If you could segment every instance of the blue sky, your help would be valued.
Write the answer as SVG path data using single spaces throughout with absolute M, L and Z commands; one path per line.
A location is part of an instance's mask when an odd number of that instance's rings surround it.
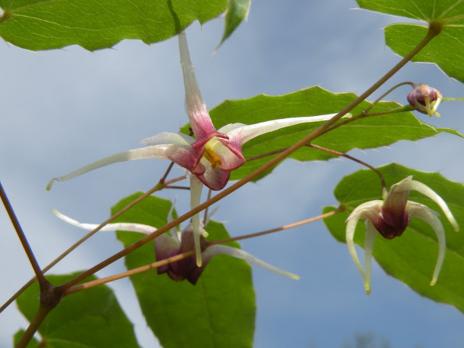
M 164 130 L 173 131 L 186 122 L 183 91 L 176 40 L 171 40 L 148 46 L 136 41 L 125 41 L 113 48 L 90 53 L 78 47 L 46 52 L 29 52 L 2 42 L 0 48 L 2 65 L 0 89 L 2 112 L 0 119 L 0 177 L 11 198 L 41 264 L 45 264 L 82 235 L 80 231 L 65 225 L 51 215 L 51 208 L 57 208 L 81 220 L 97 222 L 107 217 L 111 205 L 132 192 L 149 188 L 161 174 L 167 164 L 155 161 L 141 161 L 112 166 L 57 186 L 52 192 L 45 192 L 45 185 L 50 178 L 110 154 L 138 146 L 139 140 Z M 343 244 L 335 242 L 321 222 L 276 235 L 242 242 L 243 247 L 262 258 L 303 276 L 299 282 L 288 281 L 259 269 L 253 270 L 258 306 L 255 347 L 339 347 L 356 333 L 372 332 L 389 340 L 393 347 L 452 348 L 463 347 L 462 314 L 453 308 L 422 298 L 375 266 L 373 277 L 373 294 L 364 295 L 360 278 Z M 188 30 L 192 56 L 203 95 L 210 108 L 224 100 L 250 97 L 261 93 L 280 94 L 315 85 L 337 92 L 351 91 L 359 94 L 399 59 L 383 42 L 383 26 L 401 19 L 354 9 L 354 1 L 297 1 L 257 0 L 253 4 L 248 21 L 214 54 L 222 32 L 222 20 L 216 20 L 201 27 L 197 23 Z M 301 163 L 288 160 L 270 176 L 256 184 L 251 184 L 220 203 L 217 218 L 226 222 L 232 234 L 265 229 L 319 214 L 322 206 L 335 203 L 331 190 L 343 176 L 357 170 L 358 166 L 343 159 L 326 162 Z M 397 162 L 422 170 L 437 171 L 454 180 L 463 182 L 462 142 L 448 134 L 414 143 L 402 142 L 387 148 L 352 153 L 376 165 Z M 0 211 L 0 262 L 3 272 L 0 294 L 1 303 L 31 276 L 31 270 L 4 212 Z M 111 234 L 96 236 L 56 268 L 56 272 L 67 272 L 88 267 L 119 250 L 120 246 Z M 446 96 L 463 96 L 462 84 L 448 78 L 435 66 L 428 64 L 409 64 L 389 85 L 406 80 L 425 82 L 438 87 Z M 144 322 L 128 281 L 123 280 L 112 284 L 122 305 L 136 324 L 136 331 L 145 348 L 153 345 L 154 339 Z M 12 334 L 26 323 L 12 305 L 0 318 L 0 347 L 10 347 Z M 426 121 L 464 131 L 463 104 L 446 104 L 440 110 L 443 118 Z M 184 193 L 162 193 L 172 198 L 185 210 Z M 124 269 L 120 261 L 98 275 L 109 275 Z M 405 89 L 391 97 L 405 103 Z

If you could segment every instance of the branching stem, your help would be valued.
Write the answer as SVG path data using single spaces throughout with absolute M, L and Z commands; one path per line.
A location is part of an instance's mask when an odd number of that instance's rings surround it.
M 102 223 L 94 229 L 86 234 L 57 257 L 53 260 L 44 268 L 42 272 L 45 273 L 48 271 L 63 259 L 78 247 L 95 234 L 105 226 L 113 221 L 152 194 L 162 189 L 171 184 L 184 180 L 187 176 L 180 176 L 166 181 L 166 177 L 172 167 L 171 163 L 165 174 L 159 182 L 143 194 L 131 202 Z M 37 278 L 32 278 L 9 298 L 0 308 L 0 313 L 2 312 L 20 295 L 31 285 L 32 285 Z
M 41 289 L 45 287 L 48 282 L 45 278 L 25 234 L 22 228 L 11 204 L 1 182 L 0 183 L 0 196 L 11 222 L 15 230 L 25 252 L 34 271 L 35 275 L 38 280 Z
M 342 152 L 314 144 L 310 144 L 306 146 L 316 149 L 329 153 L 333 155 L 346 158 L 364 166 L 371 170 L 378 175 L 379 179 L 381 183 L 382 193 L 386 187 L 386 183 L 383 174 L 376 168 L 368 163 L 361 160 L 357 158 Z
M 108 283 L 117 280 L 164 266 L 170 263 L 176 262 L 191 256 L 195 253 L 191 250 L 186 252 L 158 261 L 142 266 L 114 275 L 86 282 L 85 283 L 73 286 L 65 291 L 65 295 L 71 294 L 83 290 Z M 341 206 L 339 208 L 329 212 L 285 225 L 262 231 L 229 238 L 221 240 L 211 241 L 209 245 L 219 244 L 223 244 L 235 241 L 259 237 L 262 236 L 287 230 L 324 219 L 332 216 L 344 210 Z
M 79 275 L 67 283 L 62 286 L 65 291 L 71 287 L 78 284 L 86 278 L 144 245 L 164 233 L 202 211 L 213 204 L 234 192 L 246 184 L 274 167 L 294 152 L 312 141 L 324 133 L 344 116 L 351 111 L 380 87 L 405 65 L 424 47 L 436 36 L 440 33 L 442 27 L 440 23 L 430 23 L 428 32 L 424 38 L 419 42 L 417 46 L 406 55 L 391 69 L 363 93 L 345 107 L 332 118 L 284 151 L 246 176 L 242 179 L 225 189 L 205 202 L 201 204 L 142 239 L 120 251 Z

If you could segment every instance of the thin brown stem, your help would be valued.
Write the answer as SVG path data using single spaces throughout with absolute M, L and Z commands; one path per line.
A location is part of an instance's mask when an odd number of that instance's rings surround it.
M 364 111 L 359 114 L 355 116 L 348 118 L 345 119 L 331 126 L 325 133 L 329 132 L 333 130 L 341 127 L 346 125 L 347 124 L 358 121 L 365 118 L 372 117 L 388 115 L 394 113 L 408 112 L 411 111 L 415 110 L 415 108 L 411 106 L 407 105 L 398 108 L 386 111 L 371 113 L 364 114 Z
M 248 162 L 260 159 L 267 157 L 284 152 L 287 148 L 283 148 L 276 150 L 267 152 L 247 158 L 247 162 Z
M 41 305 L 36 315 L 33 320 L 29 325 L 19 342 L 16 346 L 16 348 L 26 348 L 41 324 L 45 319 L 52 308 L 51 308 Z
M 183 222 L 220 200 L 234 192 L 246 184 L 274 167 L 294 152 L 312 141 L 316 138 L 323 134 L 333 125 L 345 115 L 351 111 L 381 86 L 407 63 L 441 31 L 441 25 L 436 23 L 430 23 L 428 33 L 415 48 L 405 56 L 390 70 L 369 88 L 344 108 L 332 118 L 303 138 L 275 157 L 234 184 L 220 192 L 209 200 L 201 204 L 142 239 L 120 251 L 91 268 L 83 272 L 67 283 L 62 286 L 65 290 L 79 283 L 89 276 L 95 273 L 144 245 L 174 227 Z
M 316 216 L 305 219 L 288 224 L 258 232 L 247 234 L 242 235 L 221 240 L 213 241 L 209 244 L 221 244 L 253 238 L 275 233 L 291 229 L 307 224 L 322 220 L 343 211 L 344 210 L 343 206 L 329 212 Z
M 108 283 L 117 280 L 164 266 L 170 263 L 177 262 L 193 255 L 195 250 L 191 250 L 186 252 L 158 261 L 142 266 L 114 275 L 86 282 L 85 283 L 73 286 L 67 289 L 64 294 L 67 295 L 83 290 Z M 247 239 L 254 238 L 291 229 L 330 217 L 344 210 L 343 206 L 332 211 L 285 225 L 270 229 L 220 240 L 211 241 L 209 245 L 222 244 Z
M 324 147 L 319 145 L 313 144 L 308 144 L 307 146 L 318 150 L 323 151 L 336 156 L 343 157 L 344 157 L 366 167 L 371 170 L 378 175 L 379 179 L 381 183 L 382 191 L 386 188 L 386 183 L 383 174 L 376 168 L 368 163 L 361 160 L 355 157 L 342 152 Z
M 379 97 L 367 108 L 362 112 L 365 114 L 367 114 L 369 110 L 371 110 L 376 104 L 393 91 L 398 88 L 402 86 L 407 85 L 411 86 L 412 88 L 416 87 L 414 83 L 410 81 L 406 81 L 395 85 L 389 89 Z
M 1 182 L 0 183 L 0 196 L 11 222 L 26 254 L 32 267 L 36 277 L 38 279 L 39 283 L 41 289 L 45 287 L 48 282 L 45 278 L 30 245 L 17 217 L 11 204 Z
M 190 190 L 190 187 L 186 186 L 178 186 L 174 185 L 171 185 L 163 187 L 166 189 L 170 189 L 185 190 Z
M 170 162 L 170 163 L 167 168 L 165 172 L 159 181 L 159 183 L 164 184 L 174 165 L 174 162 Z
M 174 183 L 184 180 L 187 176 L 181 176 L 169 180 L 163 179 L 164 183 L 159 182 L 147 191 L 124 207 L 99 225 L 94 229 L 86 234 L 57 257 L 53 260 L 43 269 L 43 273 L 47 272 L 58 263 L 78 247 L 108 224 L 112 222 L 130 209 L 138 204 L 152 194 L 164 188 L 168 185 Z M 4 311 L 9 305 L 31 285 L 33 284 L 36 278 L 32 278 L 9 298 L 0 308 L 0 313 Z
M 117 280 L 141 273 L 164 266 L 170 263 L 176 262 L 193 255 L 195 251 L 191 250 L 186 252 L 158 261 L 142 266 L 114 275 L 98 279 L 81 284 L 73 286 L 65 290 L 64 294 L 67 295 L 83 290 L 108 283 Z

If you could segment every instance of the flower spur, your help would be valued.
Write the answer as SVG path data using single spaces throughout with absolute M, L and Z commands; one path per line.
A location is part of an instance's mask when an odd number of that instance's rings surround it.
M 258 266 L 275 273 L 296 280 L 300 279 L 298 275 L 282 270 L 259 259 L 244 250 L 230 246 L 210 243 L 202 235 L 201 240 L 201 251 L 203 260 L 203 264 L 200 268 L 196 264 L 195 259 L 191 256 L 175 262 L 162 266 L 157 269 L 158 274 L 166 273 L 172 279 L 176 281 L 188 280 L 191 284 L 196 284 L 201 274 L 211 259 L 217 255 L 228 255 L 245 261 L 249 264 Z M 182 232 L 178 229 L 173 229 L 159 236 L 155 240 L 155 255 L 157 262 L 194 249 L 194 233 L 190 223 Z M 119 230 L 147 234 L 153 233 L 158 229 L 149 225 L 134 223 L 113 223 L 107 225 L 100 230 L 103 231 L 115 231 Z M 67 223 L 79 228 L 86 230 L 91 230 L 97 227 L 97 224 L 82 223 L 71 218 L 54 209 L 53 213 L 60 219 Z
M 425 184 L 414 180 L 410 176 L 391 186 L 390 192 L 384 191 L 383 200 L 374 200 L 363 203 L 354 209 L 347 219 L 346 234 L 346 241 L 349 252 L 364 281 L 364 288 L 367 294 L 371 292 L 371 268 L 373 244 L 377 232 L 387 239 L 391 239 L 399 236 L 404 232 L 412 218 L 418 218 L 429 224 L 437 236 L 439 247 L 437 260 L 430 285 L 435 286 L 445 257 L 446 245 L 446 240 L 444 228 L 435 211 L 422 204 L 407 199 L 411 190 L 419 192 L 435 202 L 441 209 L 455 231 L 459 230 L 458 224 L 446 203 L 438 194 Z M 364 244 L 364 269 L 359 259 L 354 244 L 354 236 L 358 220 L 365 220 L 366 226 L 366 232 Z

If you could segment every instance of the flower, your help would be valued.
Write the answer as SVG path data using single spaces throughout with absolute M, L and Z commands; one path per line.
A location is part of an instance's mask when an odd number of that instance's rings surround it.
M 442 94 L 436 89 L 429 86 L 425 84 L 419 84 L 414 86 L 414 87 L 407 96 L 407 99 L 410 105 L 420 112 L 426 114 L 430 116 L 440 116 L 440 114 L 436 111 L 441 102 L 443 98 Z
M 248 125 L 238 123 L 228 124 L 216 131 L 200 92 L 191 61 L 185 33 L 181 32 L 179 36 L 179 44 L 181 63 L 185 88 L 187 112 L 194 137 L 179 133 L 162 132 L 142 141 L 146 146 L 141 148 L 133 149 L 106 157 L 60 177 L 53 178 L 47 185 L 47 190 L 50 190 L 55 182 L 68 180 L 104 166 L 119 162 L 143 159 L 168 159 L 187 169 L 191 174 L 191 208 L 196 207 L 200 202 L 203 183 L 212 190 L 220 190 L 227 184 L 231 171 L 241 166 L 245 161 L 242 151 L 242 146 L 247 142 L 259 136 L 282 128 L 305 123 L 327 121 L 336 114 L 332 114 L 306 117 L 297 117 L 280 119 Z M 194 232 L 197 260 L 197 266 L 201 266 L 200 235 L 206 233 L 200 226 L 199 215 L 192 216 L 192 224 Z
M 458 224 L 446 203 L 438 194 L 425 184 L 414 180 L 410 176 L 391 186 L 390 192 L 384 191 L 384 200 L 373 200 L 362 204 L 355 208 L 347 219 L 346 234 L 346 241 L 349 252 L 364 281 L 364 286 L 366 293 L 370 293 L 371 287 L 371 267 L 373 243 L 377 231 L 386 239 L 391 239 L 402 235 L 412 218 L 418 218 L 429 224 L 435 232 L 439 245 L 438 256 L 430 285 L 434 286 L 437 281 L 444 259 L 446 247 L 446 242 L 444 228 L 435 211 L 422 204 L 408 200 L 409 192 L 413 190 L 425 195 L 436 203 L 441 209 L 453 227 L 455 231 L 459 230 Z M 357 224 L 360 219 L 366 220 L 366 232 L 364 244 L 365 253 L 364 257 L 365 269 L 360 262 L 354 244 L 354 236 Z
M 47 184 L 47 190 L 50 190 L 54 182 L 65 181 L 110 164 L 131 160 L 148 159 L 169 159 L 188 170 L 212 190 L 220 190 L 227 184 L 231 171 L 241 166 L 245 161 L 242 151 L 242 146 L 247 142 L 261 135 L 287 127 L 304 123 L 319 122 L 329 120 L 334 114 L 304 117 L 285 118 L 248 125 L 237 123 L 229 124 L 216 130 L 213 124 L 199 89 L 191 62 L 185 33 L 180 33 L 179 38 L 179 46 L 186 97 L 186 107 L 194 137 L 179 133 L 163 132 L 143 140 L 145 147 L 133 149 L 104 158 L 74 171 L 66 175 L 54 178 Z
M 287 277 L 295 280 L 300 279 L 298 275 L 282 270 L 259 259 L 244 250 L 224 245 L 212 244 L 203 237 L 201 239 L 201 249 L 202 257 L 204 262 L 202 267 L 198 267 L 193 256 L 162 266 L 157 269 L 158 274 L 166 273 L 172 279 L 176 281 L 188 280 L 191 284 L 196 284 L 201 274 L 211 259 L 217 255 L 228 255 L 245 261 L 251 265 L 255 265 L 260 266 L 270 271 Z M 166 233 L 159 236 L 155 239 L 155 256 L 157 261 L 163 260 L 188 251 L 194 249 L 194 234 L 191 224 L 183 232 L 171 230 Z M 149 234 L 157 230 L 155 227 L 143 224 L 133 223 L 115 223 L 108 224 L 101 229 L 103 231 L 114 231 L 119 230 Z M 97 227 L 97 224 L 81 223 L 58 211 L 54 210 L 53 213 L 59 218 L 67 223 L 85 230 L 91 230 Z

